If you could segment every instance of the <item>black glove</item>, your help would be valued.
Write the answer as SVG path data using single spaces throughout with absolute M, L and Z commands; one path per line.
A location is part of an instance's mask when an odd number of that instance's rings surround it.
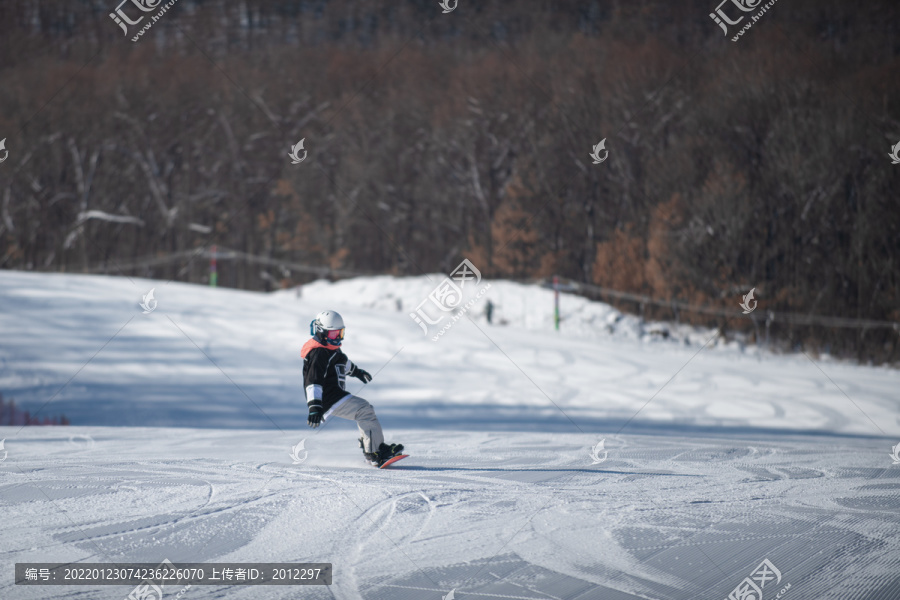
M 357 366 L 353 375 L 355 377 L 362 381 L 364 384 L 369 382 L 372 380 L 372 376 L 366 371 L 358 367 Z
M 308 424 L 311 428 L 317 428 L 321 424 L 322 420 L 323 413 L 321 405 L 312 405 L 309 407 Z

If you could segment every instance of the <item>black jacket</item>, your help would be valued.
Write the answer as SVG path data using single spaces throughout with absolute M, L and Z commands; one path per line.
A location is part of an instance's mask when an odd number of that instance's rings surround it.
M 322 345 L 314 339 L 310 339 L 303 347 L 301 354 L 303 358 L 303 368 L 304 388 L 306 392 L 308 406 L 321 405 L 323 411 L 327 411 L 339 401 L 350 394 L 345 388 L 346 377 L 355 375 L 357 367 L 350 360 L 338 347 Z

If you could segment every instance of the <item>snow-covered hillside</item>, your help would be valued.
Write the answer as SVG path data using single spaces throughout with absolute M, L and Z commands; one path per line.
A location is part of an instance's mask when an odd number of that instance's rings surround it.
M 181 598 L 336 598 L 340 600 L 439 600 L 452 592 L 454 598 L 723 600 L 767 558 L 780 575 L 763 590 L 763 600 L 786 599 L 900 599 L 900 468 L 889 455 L 900 439 L 897 372 L 712 345 L 697 331 L 688 343 L 656 340 L 609 306 L 563 295 L 561 332 L 552 331 L 552 293 L 539 288 L 498 281 L 435 342 L 408 316 L 440 280 L 440 276 L 400 279 L 385 277 L 310 284 L 297 291 L 262 294 L 137 279 L 0 272 L 0 392 L 34 413 L 67 415 L 74 427 L 0 427 L 0 516 L 0 568 L 10 574 L 16 562 L 332 562 L 335 584 L 329 587 L 193 586 Z M 412 456 L 388 471 L 364 465 L 352 424 L 333 419 L 316 432 L 306 427 L 299 354 L 313 316 L 325 307 L 343 312 L 348 329 L 344 349 L 375 377 L 367 387 L 354 380 L 350 389 L 373 401 L 390 441 L 403 442 Z M 0 598 L 125 598 L 129 587 L 23 587 L 8 577 L 0 583 Z M 495 305 L 494 325 L 486 324 L 482 303 L 489 298 Z M 155 303 L 146 315 L 139 302 L 153 288 Z M 301 462 L 290 455 L 301 439 L 305 445 Z
M 677 425 L 726 432 L 766 429 L 891 435 L 900 433 L 896 391 L 900 378 L 895 370 L 816 362 L 801 354 L 786 356 L 746 353 L 732 346 L 717 346 L 698 332 L 691 344 L 657 340 L 641 333 L 637 322 L 606 305 L 563 294 L 561 305 L 565 319 L 558 333 L 552 330 L 552 292 L 533 286 L 494 281 L 482 300 L 435 342 L 407 315 L 428 295 L 441 276 L 402 279 L 382 277 L 305 285 L 298 298 L 295 291 L 264 294 L 147 280 L 109 277 L 0 272 L 0 392 L 33 412 L 50 400 L 44 412 L 66 414 L 74 425 L 296 428 L 306 424 L 298 351 L 308 336 L 308 323 L 321 309 L 332 308 L 343 312 L 348 327 L 344 350 L 377 377 L 364 390 L 389 425 L 446 428 L 607 433 L 633 418 L 624 432 Z M 482 304 L 489 298 L 496 304 L 495 325 L 486 325 Z M 138 303 L 152 288 L 158 305 L 146 315 Z M 361 391 L 362 384 L 353 380 L 351 391 Z

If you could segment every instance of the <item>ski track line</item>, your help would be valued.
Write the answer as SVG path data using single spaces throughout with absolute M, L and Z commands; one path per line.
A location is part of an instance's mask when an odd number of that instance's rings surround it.
M 488 571 L 487 574 L 493 577 L 499 581 L 504 581 L 508 584 L 525 590 L 534 594 L 538 594 L 554 600 L 564 600 L 558 596 L 554 596 L 546 592 L 530 588 L 515 581 L 509 580 L 509 578 L 501 578 L 492 571 Z M 559 572 L 552 569 L 548 569 L 554 572 Z M 533 564 L 529 562 L 528 564 Z
M 185 516 L 193 512 L 201 511 L 209 505 L 214 495 L 214 484 L 202 478 L 196 478 L 196 482 L 203 482 L 208 488 L 205 502 L 202 506 L 179 510 L 185 514 L 172 521 L 167 521 L 151 526 L 128 530 L 128 533 L 141 531 L 155 527 L 161 527 L 178 523 Z M 10 487 L 0 488 L 0 491 L 24 486 L 40 488 L 41 483 L 64 481 L 63 476 L 52 471 L 52 478 L 35 481 L 19 482 Z M 105 477 L 93 475 L 83 480 L 105 486 L 109 484 L 110 480 L 117 481 L 112 477 Z M 138 491 L 138 488 L 126 484 L 120 484 L 115 487 L 110 487 L 108 491 L 114 494 L 122 490 Z M 82 482 L 70 481 L 66 484 L 59 486 L 59 489 L 79 489 L 83 488 Z M 99 523 L 105 526 L 114 526 L 118 524 L 123 524 L 136 519 L 134 517 L 121 521 L 100 521 Z M 70 525 L 55 531 L 59 533 L 64 533 L 73 528 L 79 528 L 89 526 L 87 522 L 75 525 Z M 151 480 L 164 480 L 166 476 L 155 473 L 148 473 L 146 479 Z M 112 536 L 120 535 L 125 532 L 110 533 L 84 539 L 102 539 Z M 141 483 L 139 474 L 132 474 L 129 479 L 130 482 Z M 107 467 L 103 465 L 98 465 L 93 469 L 102 468 L 119 471 L 119 467 Z M 69 477 L 85 477 L 82 473 L 77 472 Z M 180 479 L 185 479 L 184 473 L 173 476 Z M 65 498 L 62 500 L 69 500 L 72 498 Z
M 334 544 L 338 558 L 332 560 L 333 563 L 345 565 L 342 569 L 346 579 L 333 583 L 331 590 L 334 597 L 338 600 L 364 600 L 360 590 L 360 584 L 357 575 L 357 564 L 368 539 L 373 531 L 378 535 L 383 535 L 368 514 L 373 513 L 379 513 L 383 511 L 385 502 L 392 500 L 388 498 L 387 500 L 378 502 L 366 509 L 344 528 L 345 534 L 337 539 L 352 540 L 354 535 L 360 536 L 360 541 L 354 544 L 350 551 L 337 551 L 338 545 Z M 355 508 L 359 506 L 354 499 L 348 497 L 348 500 Z M 358 525 L 362 521 L 362 528 Z
M 342 579 L 334 583 L 329 589 L 333 597 L 339 600 L 365 600 L 360 592 L 355 572 L 355 567 L 365 545 L 365 536 L 351 551 L 341 550 L 337 542 L 332 543 L 334 558 L 330 561 L 334 564 L 347 565 L 342 568 Z M 265 463 L 259 466 L 262 471 L 289 481 L 298 476 L 322 483 L 328 483 L 337 488 L 336 497 L 344 497 L 354 506 L 351 511 L 360 505 L 344 490 L 344 485 L 360 486 L 363 469 L 356 469 L 361 476 L 346 478 L 340 480 L 333 478 L 333 473 L 312 465 L 323 474 L 317 474 L 280 465 L 276 463 Z M 362 535 L 358 524 L 361 519 L 366 519 L 364 525 L 368 531 L 374 529 L 378 535 L 383 535 L 366 516 L 371 512 L 383 509 L 384 503 L 392 501 L 390 497 L 365 510 L 350 523 L 344 527 L 345 535 L 335 536 L 335 540 L 353 539 L 355 535 Z M 339 471 L 346 476 L 348 471 Z M 381 478 L 382 483 L 389 478 Z
M 211 504 L 216 492 L 215 485 L 204 477 L 208 477 L 208 471 L 197 469 L 196 471 L 197 475 L 196 480 L 204 483 L 209 487 L 206 500 L 203 505 L 191 510 L 198 511 L 202 510 Z M 109 466 L 101 464 L 96 466 L 92 465 L 93 469 L 100 468 L 105 469 L 108 471 L 120 471 L 123 469 L 119 466 Z M 174 472 L 168 473 L 174 477 L 175 477 Z M 124 463 L 127 464 L 138 464 L 136 463 Z
M 333 590 L 335 597 L 344 600 L 343 593 L 353 594 L 345 600 L 363 600 L 356 571 L 362 557 L 364 548 L 376 537 L 382 538 L 386 543 L 401 549 L 411 543 L 423 533 L 430 523 L 437 509 L 428 497 L 420 491 L 413 491 L 386 498 L 374 504 L 353 520 L 345 529 L 360 536 L 361 540 L 349 551 L 344 553 L 337 562 L 347 565 L 343 571 L 348 573 L 348 585 L 352 591 L 341 589 Z M 398 504 L 410 497 L 423 498 L 429 512 L 414 533 L 402 533 L 404 528 L 396 528 L 402 534 L 398 537 L 391 534 L 390 524 L 402 511 L 398 511 Z M 403 561 L 410 561 L 409 555 L 403 551 Z M 412 570 L 419 570 L 415 562 L 411 563 Z M 352 535 L 344 538 L 352 540 Z M 355 504 L 355 500 L 350 500 Z
M 422 535 L 425 530 L 427 530 L 432 520 L 436 513 L 437 509 L 436 505 L 432 501 L 426 494 L 420 491 L 417 491 L 412 494 L 417 494 L 423 498 L 428 507 L 428 513 L 425 519 L 425 521 L 414 534 L 409 536 L 409 543 L 415 542 Z
M 250 504 L 261 503 L 281 493 L 280 489 L 278 492 L 273 492 L 265 496 L 255 496 L 251 498 L 247 498 L 238 503 L 220 507 L 203 513 L 198 513 L 198 509 L 190 510 L 172 519 L 146 526 L 127 529 L 106 534 L 94 535 L 68 543 L 81 543 L 91 541 L 100 541 L 110 538 L 121 536 L 125 534 L 131 535 L 143 532 L 158 532 L 165 528 L 174 528 L 195 523 L 200 523 L 211 517 L 238 511 Z M 123 521 L 101 521 L 98 525 L 106 527 L 113 527 L 119 524 L 124 525 L 135 518 Z M 54 533 L 69 533 L 72 528 L 79 530 L 87 524 L 64 527 Z M 144 518 L 149 515 L 143 515 L 136 518 Z M 161 514 L 157 512 L 148 516 Z M 178 532 L 173 530 L 173 534 Z
M 466 467 L 467 472 L 439 465 L 442 470 L 434 473 L 400 467 L 393 470 L 397 472 L 391 475 L 386 474 L 377 480 L 382 484 L 391 483 L 406 487 L 411 486 L 424 487 L 428 485 L 452 485 L 455 478 L 460 483 L 480 489 L 487 484 L 506 487 L 515 486 L 534 486 L 550 488 L 556 480 L 565 476 L 565 471 L 577 467 L 577 465 L 556 465 L 540 468 L 519 468 L 515 464 L 507 471 L 498 471 L 498 467 L 485 466 L 483 471 L 476 466 Z M 541 482 L 533 482 L 510 478 L 487 476 L 468 472 L 479 472 L 486 473 L 497 471 L 501 473 L 560 472 L 557 476 Z M 267 472 L 280 475 L 291 474 L 295 475 L 299 474 L 336 483 L 340 483 L 332 476 L 342 474 L 346 475 L 348 471 L 330 467 L 317 467 L 313 466 L 330 476 L 316 476 L 306 471 L 275 468 Z M 367 473 L 366 469 L 361 468 L 356 470 L 360 474 Z M 397 473 L 402 473 L 403 479 L 399 479 Z M 446 474 L 452 472 L 452 477 Z

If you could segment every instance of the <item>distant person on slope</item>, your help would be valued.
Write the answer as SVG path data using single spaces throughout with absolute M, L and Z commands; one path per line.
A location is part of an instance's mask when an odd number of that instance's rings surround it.
M 331 415 L 355 421 L 362 436 L 359 441 L 366 459 L 371 463 L 380 467 L 391 458 L 402 453 L 403 446 L 399 444 L 385 444 L 382 428 L 370 403 L 364 399 L 345 391 L 345 378 L 352 375 L 367 384 L 372 378 L 369 373 L 355 365 L 340 349 L 344 337 L 345 329 L 341 314 L 328 310 L 319 313 L 310 325 L 310 333 L 313 337 L 305 343 L 302 349 L 304 384 L 309 412 L 308 425 L 315 429 Z

